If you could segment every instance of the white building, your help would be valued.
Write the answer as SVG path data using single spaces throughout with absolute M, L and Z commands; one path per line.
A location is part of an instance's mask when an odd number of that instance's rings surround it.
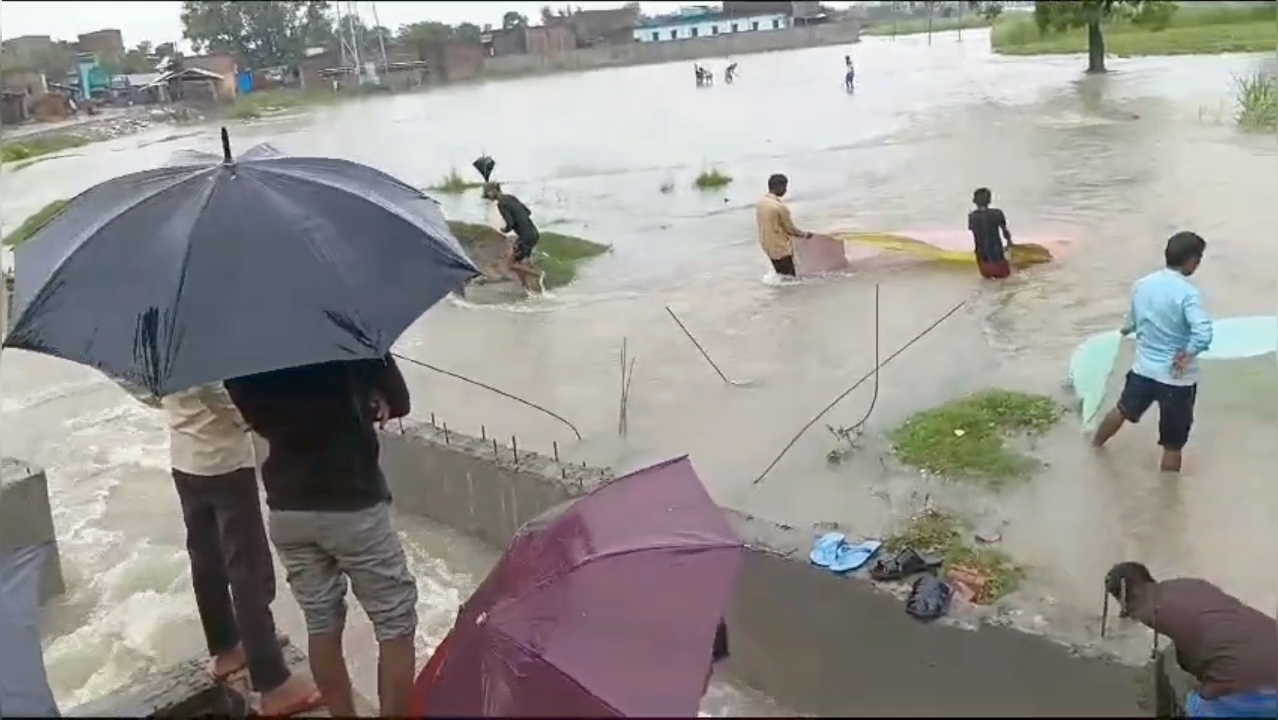
M 773 13 L 754 15 L 727 15 L 709 8 L 691 8 L 682 10 L 674 15 L 657 18 L 641 23 L 634 31 L 634 40 L 641 42 L 664 42 L 744 32 L 762 32 L 790 28 L 791 20 L 788 14 Z

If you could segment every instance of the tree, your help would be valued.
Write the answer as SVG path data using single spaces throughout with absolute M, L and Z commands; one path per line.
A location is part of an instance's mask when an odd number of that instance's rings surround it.
M 479 41 L 483 33 L 479 26 L 468 22 L 464 22 L 455 27 L 454 31 L 455 39 L 460 40 L 473 42 Z
M 184 0 L 180 17 L 183 27 L 183 34 L 197 52 L 221 52 L 231 54 L 240 64 L 250 68 L 260 68 L 291 64 L 304 57 L 307 47 L 324 44 L 332 38 L 333 28 L 329 17 L 330 3 L 325 0 Z
M 1171 0 L 1088 0 L 1048 1 L 1040 0 L 1035 3 L 1035 20 L 1041 32 L 1066 30 L 1081 27 L 1087 27 L 1088 47 L 1088 73 L 1105 73 L 1105 49 L 1102 23 L 1117 15 L 1127 17 L 1140 24 L 1152 25 L 1154 18 L 1160 18 L 1164 28 L 1175 10 Z
M 543 26 L 544 25 L 552 23 L 556 17 L 554 12 L 549 5 L 543 5 L 540 11 L 540 15 Z
M 528 23 L 527 17 L 515 11 L 508 11 L 503 16 L 501 25 L 504 30 L 527 27 Z

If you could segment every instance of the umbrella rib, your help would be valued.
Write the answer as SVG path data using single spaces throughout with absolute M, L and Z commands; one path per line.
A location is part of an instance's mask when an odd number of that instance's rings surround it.
M 98 233 L 118 221 L 124 214 L 158 195 L 193 179 L 201 174 L 197 172 L 185 175 L 149 193 L 130 200 L 117 212 L 104 222 L 94 228 L 92 233 L 86 233 L 85 237 Z M 75 245 L 58 263 L 51 268 L 44 280 L 45 285 L 53 277 L 74 257 L 82 250 L 85 244 L 83 240 Z M 144 171 L 116 179 L 121 181 L 143 175 L 158 175 L 177 170 L 191 170 L 190 166 L 178 168 Z M 68 208 L 88 194 L 96 190 L 99 186 L 87 190 L 72 198 L 68 203 Z M 28 304 L 28 306 L 35 305 L 35 297 Z M 33 238 L 49 227 L 45 226 Z
M 508 642 L 518 648 L 529 657 L 539 659 L 542 665 L 550 669 L 576 687 L 585 695 L 594 699 L 618 717 L 627 716 L 611 703 L 601 698 L 575 678 L 522 642 L 503 630 L 498 626 L 495 632 Z
M 319 182 L 314 178 L 295 171 L 286 165 L 276 164 L 274 160 L 286 161 L 296 159 L 288 157 L 261 161 L 262 167 L 270 174 L 284 175 L 294 180 L 322 185 L 326 188 L 338 191 L 376 205 L 388 213 L 415 227 L 420 228 L 420 219 L 406 215 L 396 206 L 375 195 L 364 194 L 340 185 Z M 352 166 L 380 173 L 388 180 L 414 194 L 420 199 L 430 201 L 430 198 L 419 190 L 389 175 L 370 167 L 338 159 L 329 159 L 335 162 L 347 163 Z

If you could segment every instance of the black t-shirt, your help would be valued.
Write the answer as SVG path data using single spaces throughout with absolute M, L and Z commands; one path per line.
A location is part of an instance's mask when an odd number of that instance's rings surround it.
M 969 213 L 969 230 L 972 232 L 977 259 L 982 262 L 999 262 L 1005 259 L 1003 240 L 1000 233 L 1006 229 L 1006 219 L 1003 212 L 996 208 L 979 208 Z
M 522 240 L 526 242 L 532 242 L 539 239 L 539 233 L 531 218 L 531 212 L 517 197 L 507 194 L 503 194 L 498 197 L 497 206 L 505 224 L 504 232 L 512 231 Z
M 266 440 L 270 449 L 261 471 L 268 507 L 275 510 L 355 512 L 391 500 L 390 493 L 379 466 L 379 444 L 375 426 L 373 399 L 375 390 L 385 398 L 394 418 L 408 414 L 408 388 L 390 356 L 382 360 L 339 361 L 298 367 L 227 380 L 224 385 L 250 428 Z

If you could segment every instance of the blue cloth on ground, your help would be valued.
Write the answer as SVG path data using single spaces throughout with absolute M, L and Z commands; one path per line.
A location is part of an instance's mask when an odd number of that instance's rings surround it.
M 1278 718 L 1278 693 L 1273 690 L 1264 690 L 1235 693 L 1212 699 L 1204 699 L 1195 691 L 1190 692 L 1186 705 L 1186 715 L 1191 718 Z
M 809 556 L 812 563 L 836 573 L 845 573 L 859 568 L 866 564 L 882 546 L 881 540 L 866 540 L 856 543 L 848 543 L 844 533 L 830 532 L 817 539 Z
M 0 717 L 59 717 L 59 712 L 47 679 L 39 628 L 39 589 L 41 576 L 49 555 L 56 549 L 53 540 L 36 545 L 0 549 Z

